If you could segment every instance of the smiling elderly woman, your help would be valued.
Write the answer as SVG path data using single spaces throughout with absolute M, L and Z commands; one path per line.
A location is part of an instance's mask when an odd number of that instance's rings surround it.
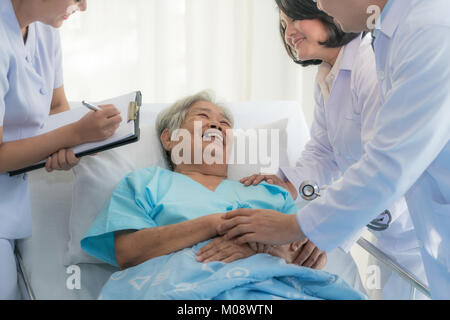
M 227 180 L 228 171 L 227 158 L 228 151 L 232 144 L 232 129 L 234 122 L 233 116 L 227 108 L 216 103 L 211 93 L 205 91 L 178 101 L 159 115 L 156 123 L 157 133 L 160 137 L 161 144 L 166 153 L 170 171 L 155 167 L 135 172 L 126 177 L 117 188 L 110 202 L 100 215 L 83 241 L 83 247 L 87 252 L 123 269 L 141 264 L 147 260 L 172 253 L 218 236 L 217 227 L 222 221 L 221 216 L 231 209 L 254 206 L 258 203 L 271 208 L 275 206 L 280 208 L 285 212 L 294 211 L 295 205 L 286 192 L 280 188 L 264 186 L 246 189 L 239 183 Z M 225 257 L 223 250 L 220 257 L 228 262 L 256 253 L 247 246 L 236 246 L 229 240 L 227 246 L 231 256 Z M 254 245 L 253 249 L 267 250 L 270 248 Z M 211 163 L 207 156 L 221 160 Z M 104 252 L 102 244 L 110 247 L 110 251 Z M 272 249 L 278 254 L 285 251 Z M 289 256 L 282 256 L 291 261 Z
M 293 261 L 303 253 L 301 249 L 295 250 L 288 245 L 283 247 L 266 247 L 258 245 L 238 245 L 219 236 L 217 229 L 225 212 L 242 208 L 257 208 L 278 210 L 291 215 L 298 210 L 287 190 L 265 183 L 252 187 L 246 187 L 237 181 L 228 180 L 226 159 L 231 142 L 233 119 L 230 112 L 224 107 L 217 105 L 206 91 L 178 102 L 158 116 L 157 131 L 161 138 L 161 145 L 166 150 L 172 171 L 156 167 L 141 170 L 131 173 L 120 182 L 108 204 L 99 215 L 81 243 L 83 249 L 95 257 L 127 271 L 112 276 L 102 291 L 102 299 L 160 299 L 169 298 L 185 299 L 240 298 L 242 285 L 270 279 L 277 276 L 299 276 L 298 280 L 307 275 L 309 283 L 337 285 L 341 289 L 345 286 L 327 273 L 305 275 L 313 270 L 299 267 L 292 264 L 288 272 L 280 266 Z M 223 159 L 217 163 L 206 164 L 206 152 L 202 153 L 204 159 L 195 159 L 195 152 L 209 148 L 215 152 L 214 159 Z M 186 145 L 188 136 L 190 148 L 175 150 L 180 143 Z M 318 259 L 314 268 L 323 267 L 325 259 Z M 228 294 L 235 292 L 233 296 L 221 296 L 226 284 Z M 171 139 L 177 135 L 177 131 L 183 131 L 182 139 Z M 152 283 L 146 291 L 141 288 L 151 279 Z M 232 275 L 239 275 L 238 280 L 231 282 Z M 258 254 L 257 249 L 270 254 Z M 173 161 L 177 156 L 184 161 Z M 200 283 L 205 286 L 202 290 L 198 289 Z M 298 294 L 296 287 L 289 288 Z M 179 295 L 187 290 L 189 295 Z M 262 261 L 251 261 L 257 259 L 269 259 Z M 246 298 L 260 298 L 250 295 Z M 301 296 L 306 298 L 310 293 Z

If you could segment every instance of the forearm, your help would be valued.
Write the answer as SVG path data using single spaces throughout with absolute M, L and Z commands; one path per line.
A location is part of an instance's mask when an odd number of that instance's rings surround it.
M 26 139 L 10 142 L 0 144 L 0 173 L 8 172 L 20 169 L 34 164 L 45 159 L 59 150 L 72 147 L 82 143 L 73 126 L 74 125 L 69 125 L 39 136 Z
M 131 233 L 115 234 L 115 246 L 116 258 L 118 265 L 122 268 L 127 268 L 138 265 L 151 259 L 165 255 L 187 248 L 191 247 L 200 242 L 208 240 L 216 236 L 217 232 L 215 225 L 215 221 L 218 215 L 212 215 L 172 225 L 148 229 L 143 230 Z

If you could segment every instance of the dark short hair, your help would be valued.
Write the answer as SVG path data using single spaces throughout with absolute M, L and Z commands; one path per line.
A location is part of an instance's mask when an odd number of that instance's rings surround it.
M 335 23 L 332 17 L 319 9 L 314 1 L 310 0 L 275 0 L 278 7 L 285 15 L 294 20 L 311 20 L 318 19 L 325 27 L 328 34 L 328 40 L 324 42 L 319 42 L 319 44 L 329 48 L 336 48 L 344 46 L 360 35 L 357 33 L 345 33 L 338 24 Z M 316 65 L 321 64 L 322 60 L 312 60 L 304 61 L 298 60 L 291 48 L 285 41 L 285 30 L 282 25 L 280 19 L 279 28 L 283 43 L 288 54 L 294 61 L 294 62 L 303 66 Z

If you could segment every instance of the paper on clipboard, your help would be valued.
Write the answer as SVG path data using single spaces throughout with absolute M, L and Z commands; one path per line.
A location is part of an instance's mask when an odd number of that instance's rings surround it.
M 83 156 L 92 153 L 98 152 L 120 146 L 129 143 L 139 140 L 139 128 L 137 124 L 139 118 L 134 117 L 134 119 L 130 120 L 130 109 L 131 103 L 140 107 L 141 101 L 140 92 L 133 92 L 128 94 L 121 96 L 96 103 L 98 105 L 102 105 L 113 104 L 120 112 L 122 117 L 122 121 L 119 127 L 113 135 L 107 139 L 102 141 L 82 144 L 71 148 L 74 152 L 76 156 Z M 78 107 L 65 112 L 50 116 L 43 127 L 39 131 L 36 135 L 41 135 L 52 131 L 75 122 L 84 117 L 90 110 L 84 107 Z M 46 159 L 30 167 L 10 173 L 10 175 L 15 175 L 27 172 L 36 169 L 41 168 L 45 165 Z M 136 108 L 134 116 L 138 113 Z

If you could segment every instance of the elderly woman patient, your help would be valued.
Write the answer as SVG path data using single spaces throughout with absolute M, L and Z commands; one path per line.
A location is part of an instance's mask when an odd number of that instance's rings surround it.
M 113 274 L 102 290 L 100 299 L 219 299 L 360 299 L 365 297 L 353 289 L 337 276 L 316 269 L 324 268 L 327 255 L 317 250 L 312 243 L 300 243 L 279 247 L 267 247 L 258 244 L 238 245 L 221 237 L 217 230 L 226 212 L 242 208 L 255 208 L 276 210 L 289 214 L 297 213 L 296 205 L 287 191 L 279 187 L 265 183 L 249 188 L 236 181 L 227 180 L 227 161 L 232 145 L 233 117 L 225 107 L 217 105 L 209 93 L 203 92 L 179 101 L 159 115 L 157 122 L 157 130 L 163 148 L 166 152 L 170 170 L 154 167 L 130 173 L 119 183 L 109 203 L 99 215 L 81 242 L 82 248 L 91 255 L 112 265 L 120 267 L 122 271 Z

